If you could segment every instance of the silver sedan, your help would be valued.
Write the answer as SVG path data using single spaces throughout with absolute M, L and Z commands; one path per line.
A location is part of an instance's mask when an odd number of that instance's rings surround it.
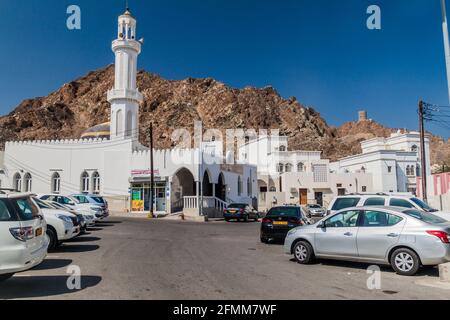
M 323 219 L 314 225 L 298 227 L 290 231 L 285 240 L 284 249 L 287 254 L 293 255 L 300 264 L 308 264 L 315 258 L 345 260 L 390 265 L 399 275 L 415 275 L 421 266 L 433 266 L 450 261 L 450 223 L 445 220 L 430 213 L 411 209 L 392 207 L 359 207 L 342 210 L 329 217 Z

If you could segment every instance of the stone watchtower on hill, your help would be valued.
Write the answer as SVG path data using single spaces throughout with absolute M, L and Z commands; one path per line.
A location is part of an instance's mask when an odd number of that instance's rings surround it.
M 143 97 L 136 86 L 137 62 L 138 55 L 141 53 L 141 47 L 142 41 L 136 41 L 136 20 L 132 15 L 128 8 L 118 19 L 118 38 L 112 42 L 112 49 L 115 54 L 115 79 L 114 88 L 108 92 L 107 98 L 111 105 L 111 140 L 123 139 L 132 139 L 138 142 L 139 136 L 139 104 L 143 102 Z

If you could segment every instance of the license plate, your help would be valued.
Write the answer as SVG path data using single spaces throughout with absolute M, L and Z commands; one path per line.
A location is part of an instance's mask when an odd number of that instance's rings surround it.
M 274 220 L 273 225 L 288 225 L 288 222 L 286 221 L 275 221 Z
M 236 210 L 229 210 L 229 213 L 236 213 Z
M 43 233 L 43 229 L 41 228 L 36 229 L 36 233 L 35 231 L 36 237 L 37 237 L 42 235 Z

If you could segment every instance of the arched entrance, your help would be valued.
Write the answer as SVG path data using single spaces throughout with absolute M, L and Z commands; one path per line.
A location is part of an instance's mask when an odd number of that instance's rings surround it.
M 181 168 L 173 177 L 171 188 L 172 191 L 171 196 L 171 209 L 172 213 L 174 212 L 178 212 L 183 210 L 183 197 L 194 196 L 196 195 L 196 185 L 195 181 L 194 176 L 191 171 L 185 168 Z
M 216 191 L 215 193 L 217 198 L 221 199 L 222 201 L 226 201 L 226 184 L 225 179 L 223 174 L 222 172 L 219 176 L 218 182 L 216 186 Z
M 210 176 L 207 170 L 204 174 L 203 177 L 202 187 L 203 189 L 203 196 L 205 196 L 209 197 L 213 196 L 213 185 L 211 182 Z

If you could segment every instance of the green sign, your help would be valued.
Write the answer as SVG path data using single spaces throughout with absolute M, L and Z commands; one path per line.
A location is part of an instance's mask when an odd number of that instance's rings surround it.
M 141 194 L 140 190 L 132 190 L 132 199 L 133 201 L 137 201 L 141 200 Z

